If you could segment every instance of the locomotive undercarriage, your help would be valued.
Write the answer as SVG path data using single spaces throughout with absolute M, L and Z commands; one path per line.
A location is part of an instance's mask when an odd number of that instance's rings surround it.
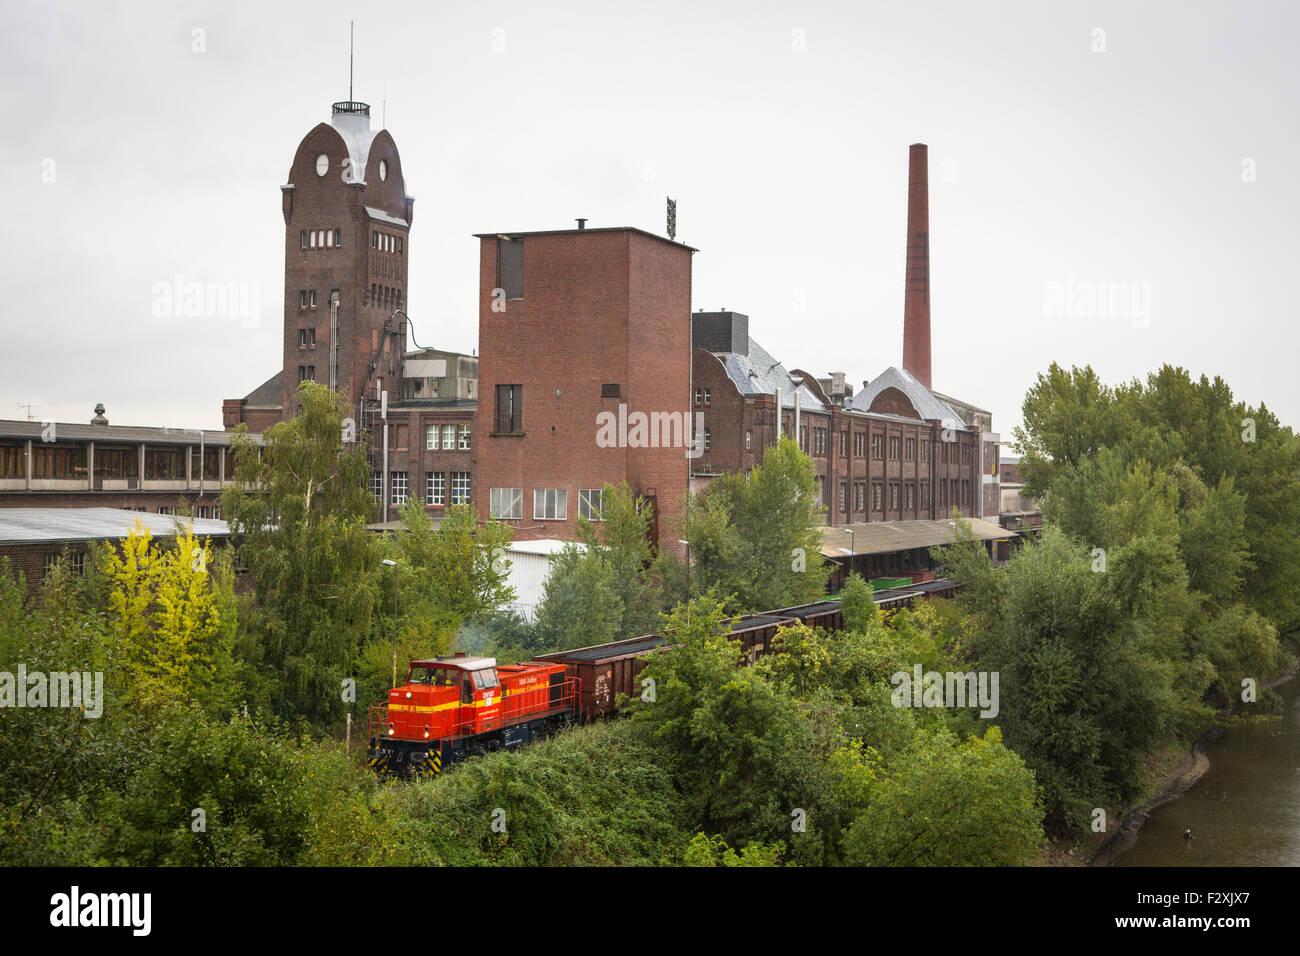
M 573 723 L 573 714 L 565 712 L 537 718 L 487 733 L 429 741 L 410 741 L 392 737 L 372 738 L 367 752 L 368 766 L 384 777 L 405 778 L 428 778 L 438 775 L 447 766 L 465 759 L 504 749 L 510 749 L 554 734 Z

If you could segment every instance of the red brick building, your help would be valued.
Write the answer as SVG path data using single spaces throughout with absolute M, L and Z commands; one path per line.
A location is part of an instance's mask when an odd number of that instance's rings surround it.
M 414 199 L 406 194 L 401 156 L 388 130 L 372 130 L 368 104 L 350 101 L 333 104 L 331 122 L 318 124 L 299 143 L 280 195 L 286 235 L 282 369 L 245 397 L 223 402 L 223 424 L 228 430 L 242 423 L 259 432 L 296 414 L 295 392 L 302 380 L 327 384 L 341 394 L 357 415 L 358 437 L 368 440 L 372 465 L 371 490 L 377 502 L 375 518 L 385 520 L 410 497 L 421 499 L 436 516 L 449 504 L 471 502 L 477 360 L 459 353 L 429 350 L 407 351 L 406 291 Z
M 517 539 L 572 537 L 576 516 L 597 517 L 603 485 L 623 482 L 655 507 L 654 536 L 667 542 L 687 492 L 690 407 L 690 305 L 693 249 L 633 227 L 574 230 L 480 235 L 480 391 L 475 501 L 480 518 L 496 517 L 513 527 Z

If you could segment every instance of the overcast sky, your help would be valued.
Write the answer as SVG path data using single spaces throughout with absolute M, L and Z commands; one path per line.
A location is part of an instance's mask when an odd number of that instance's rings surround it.
M 908 144 L 929 143 L 934 388 L 993 411 L 994 428 L 1009 438 L 1026 389 L 1051 362 L 1090 364 L 1110 383 L 1141 377 L 1166 362 L 1225 379 L 1239 398 L 1268 404 L 1287 425 L 1300 425 L 1296 378 L 1300 202 L 1298 5 L 1281 2 L 1043 3 L 672 2 L 318 3 L 8 3 L 0 43 L 0 198 L 3 202 L 0 419 L 26 416 L 86 422 L 101 400 L 114 424 L 220 427 L 221 399 L 245 395 L 281 366 L 283 227 L 279 193 L 299 140 L 348 93 L 348 19 L 356 18 L 355 94 L 394 135 L 415 204 L 407 300 L 419 343 L 468 352 L 477 347 L 477 232 L 624 225 L 664 233 L 664 196 L 678 199 L 678 238 L 696 248 L 693 307 L 747 312 L 752 336 L 789 367 L 846 372 L 854 386 L 901 362 Z M 183 281 L 246 283 L 260 295 L 259 319 L 155 317 L 155 284 Z

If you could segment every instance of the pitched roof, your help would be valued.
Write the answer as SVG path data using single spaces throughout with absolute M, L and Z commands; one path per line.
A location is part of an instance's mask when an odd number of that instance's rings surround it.
M 922 419 L 939 421 L 949 427 L 965 430 L 964 420 L 951 406 L 939 398 L 907 371 L 894 367 L 889 367 L 876 378 L 867 383 L 850 401 L 851 407 L 860 411 L 868 411 L 879 394 L 889 388 L 898 389 L 907 397 Z
M 742 395 L 773 395 L 779 388 L 783 407 L 794 408 L 795 387 L 788 370 L 750 336 L 748 355 L 742 355 L 735 352 L 713 353 L 722 363 L 727 374 Z M 802 383 L 799 388 L 801 406 L 806 409 L 819 409 L 825 407 L 817 395 Z
M 252 407 L 281 407 L 282 401 L 283 370 L 277 372 L 269 379 L 244 397 L 246 405 Z

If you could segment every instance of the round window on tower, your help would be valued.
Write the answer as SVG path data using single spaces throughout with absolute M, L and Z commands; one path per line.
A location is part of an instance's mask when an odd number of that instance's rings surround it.
M 386 160 L 381 159 L 378 168 L 381 181 L 386 180 L 387 176 L 388 168 Z
M 317 157 L 316 164 L 316 170 L 319 176 L 324 176 L 327 172 L 329 168 L 329 159 L 327 154 L 322 153 Z

